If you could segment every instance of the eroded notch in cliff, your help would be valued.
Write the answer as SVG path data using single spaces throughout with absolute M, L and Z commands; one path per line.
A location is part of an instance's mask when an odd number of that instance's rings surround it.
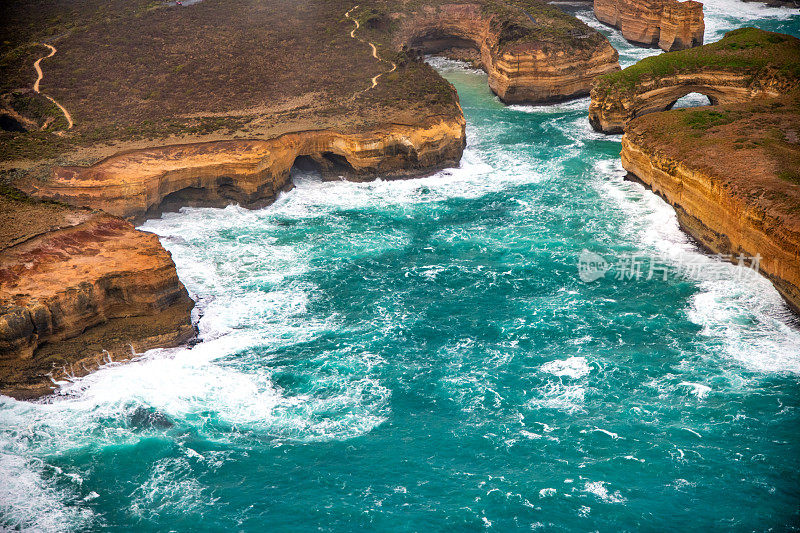
M 420 57 L 427 54 L 438 55 L 454 59 L 470 62 L 477 67 L 481 56 L 479 43 L 467 38 L 457 36 L 438 29 L 429 29 L 410 38 L 405 46 L 411 54 Z
M 7 114 L 0 114 L 0 130 L 11 132 L 26 132 L 27 130 L 21 122 L 15 118 Z
M 340 178 L 352 178 L 355 174 L 354 168 L 350 163 L 345 156 L 330 151 L 326 151 L 318 154 L 297 156 L 290 170 L 290 177 L 293 182 L 300 180 L 332 180 Z
M 349 176 L 354 173 L 354 169 L 345 156 L 331 152 L 323 152 L 322 156 L 323 162 L 323 177 L 330 177 Z
M 299 155 L 295 160 L 290 170 L 290 177 L 293 183 L 300 181 L 312 180 L 313 181 L 321 181 L 322 177 L 322 167 L 320 163 L 311 156 Z

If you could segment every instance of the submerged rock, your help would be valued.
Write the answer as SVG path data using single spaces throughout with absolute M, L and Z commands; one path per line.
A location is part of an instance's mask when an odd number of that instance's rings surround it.
M 139 406 L 128 416 L 128 423 L 130 427 L 141 430 L 152 429 L 165 430 L 174 427 L 174 423 L 164 414 L 154 409 Z

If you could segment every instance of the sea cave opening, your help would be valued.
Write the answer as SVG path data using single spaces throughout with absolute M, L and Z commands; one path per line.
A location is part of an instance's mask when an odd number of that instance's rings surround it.
M 293 183 L 297 184 L 298 181 L 322 181 L 322 168 L 319 162 L 310 156 L 305 155 L 301 155 L 297 156 L 290 170 L 290 177 Z
M 480 60 L 480 50 L 477 44 L 472 40 L 454 35 L 437 29 L 433 29 L 419 34 L 409 40 L 407 44 L 408 49 L 416 53 L 421 56 L 426 55 L 438 55 L 469 62 L 475 62 Z
M 333 180 L 351 176 L 355 174 L 355 170 L 344 155 L 328 151 L 312 155 L 301 155 L 297 156 L 290 170 L 290 178 L 295 185 L 302 181 L 306 182 L 310 181 Z
M 334 177 L 341 177 L 353 173 L 354 169 L 345 156 L 331 152 L 323 152 L 322 157 L 324 165 L 323 170 L 328 174 Z

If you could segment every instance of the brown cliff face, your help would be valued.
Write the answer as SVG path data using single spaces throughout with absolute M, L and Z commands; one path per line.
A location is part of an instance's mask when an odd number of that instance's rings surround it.
M 32 195 L 105 211 L 114 215 L 138 221 L 168 210 L 188 205 L 223 206 L 234 203 L 250 206 L 263 205 L 273 200 L 280 191 L 291 187 L 289 172 L 297 157 L 306 156 L 317 162 L 325 174 L 335 177 L 339 175 L 358 180 L 377 176 L 400 176 L 429 172 L 436 168 L 458 164 L 465 144 L 465 120 L 460 116 L 417 126 L 389 125 L 365 133 L 347 134 L 324 130 L 289 133 L 267 140 L 235 140 L 167 146 L 134 151 L 113 156 L 89 167 L 55 167 L 51 181 L 28 188 Z
M 479 51 L 481 65 L 489 75 L 489 87 L 506 103 L 545 103 L 587 95 L 592 81 L 600 75 L 619 70 L 618 55 L 605 38 L 576 20 L 573 28 L 566 30 L 560 40 L 554 40 L 546 36 L 526 35 L 525 30 L 509 23 L 500 15 L 487 10 L 484 5 L 477 4 L 448 4 L 424 8 L 402 18 L 401 28 L 394 38 L 398 46 L 419 50 L 426 53 L 436 53 L 452 48 L 474 48 Z M 533 20 L 534 16 L 520 8 L 509 7 L 509 12 Z M 525 38 L 509 38 L 509 33 L 518 32 Z
M 626 39 L 632 42 L 648 46 L 657 46 L 666 51 L 682 50 L 703 44 L 704 28 L 703 6 L 701 2 L 670 0 L 594 0 L 594 12 L 597 19 L 602 22 L 618 28 Z
M 735 262 L 740 254 L 749 257 L 761 256 L 759 271 L 770 279 L 792 308 L 800 314 L 800 172 L 800 151 L 797 147 L 797 132 L 800 125 L 797 102 L 772 101 L 767 105 L 752 104 L 748 107 L 730 106 L 719 111 L 695 110 L 678 110 L 640 118 L 630 123 L 622 140 L 622 161 L 624 168 L 662 197 L 676 209 L 681 227 L 712 252 L 727 255 Z
M 772 79 L 758 79 L 747 73 L 710 69 L 705 69 L 697 73 L 642 79 L 637 85 L 634 92 L 608 92 L 601 89 L 593 90 L 589 113 L 589 120 L 595 130 L 607 133 L 622 133 L 627 123 L 634 118 L 647 114 L 670 109 L 678 99 L 691 93 L 701 93 L 708 97 L 712 105 L 742 103 L 760 99 L 777 98 L 788 89 Z
M 774 98 L 791 93 L 800 86 L 800 39 L 787 35 L 750 28 L 743 28 L 730 32 L 718 42 L 684 51 L 668 53 L 647 58 L 624 70 L 598 79 L 592 89 L 589 120 L 595 130 L 607 133 L 621 133 L 630 120 L 649 113 L 671 109 L 678 99 L 690 93 L 696 92 L 708 96 L 712 104 L 732 104 Z
M 11 200 L 0 196 L 0 223 L 3 229 L 0 245 L 0 392 L 20 398 L 30 398 L 49 393 L 55 388 L 54 381 L 87 374 L 102 363 L 130 358 L 132 354 L 156 347 L 176 346 L 193 336 L 190 314 L 193 304 L 177 275 L 170 254 L 162 248 L 155 235 L 135 230 L 130 223 L 106 214 L 51 204 Z

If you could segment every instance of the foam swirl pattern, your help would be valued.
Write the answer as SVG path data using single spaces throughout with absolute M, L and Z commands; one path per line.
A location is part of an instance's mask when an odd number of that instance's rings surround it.
M 588 99 L 551 106 L 504 106 L 489 92 L 485 76 L 437 59 L 435 63 L 458 88 L 467 121 L 468 145 L 461 165 L 428 178 L 389 182 L 326 182 L 295 175 L 296 188 L 262 210 L 193 208 L 144 223 L 173 255 L 181 279 L 194 299 L 201 342 L 194 347 L 152 351 L 139 361 L 107 367 L 61 388 L 62 396 L 47 403 L 25 403 L 0 396 L 0 526 L 34 531 L 93 530 L 241 530 L 245 531 L 460 530 L 782 530 L 799 520 L 800 331 L 769 281 L 756 277 L 743 283 L 731 278 L 733 266 L 701 254 L 680 231 L 672 208 L 639 185 L 622 180 L 619 138 L 593 132 L 586 119 Z M 667 279 L 581 281 L 575 266 L 584 247 L 612 258 L 628 253 L 661 254 L 674 266 L 691 259 L 708 268 Z M 770 30 L 800 32 L 800 18 L 790 12 L 723 0 L 707 3 L 707 42 L 734 25 L 755 24 Z M 656 50 L 635 49 L 606 27 L 624 63 Z

